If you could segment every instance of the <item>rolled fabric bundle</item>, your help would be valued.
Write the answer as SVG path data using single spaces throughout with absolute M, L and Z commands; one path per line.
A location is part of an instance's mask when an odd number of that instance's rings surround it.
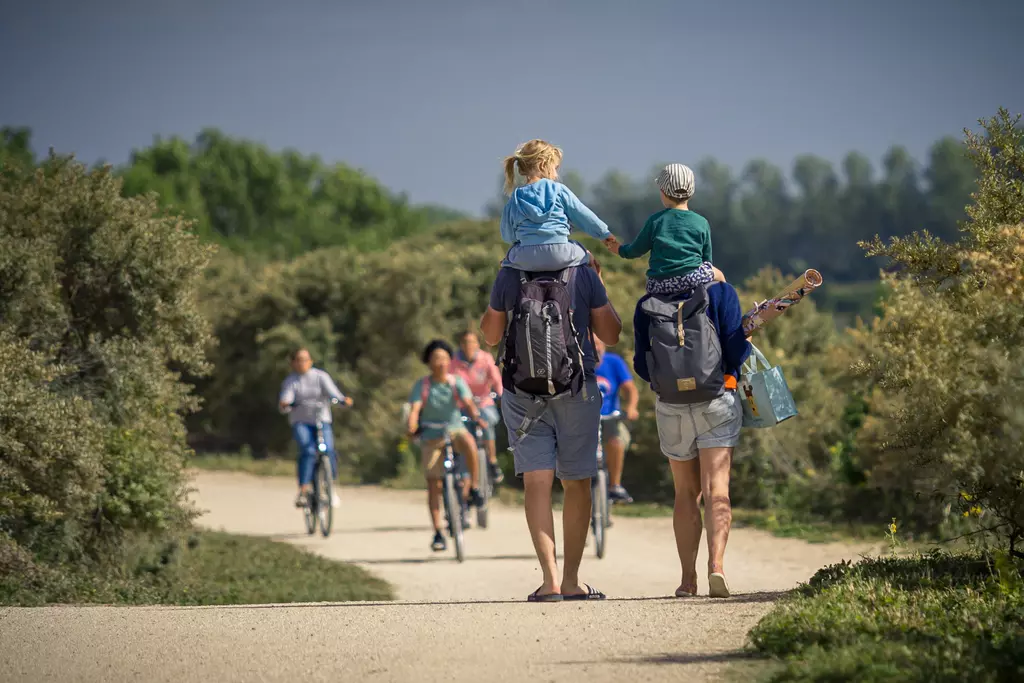
M 817 270 L 809 269 L 781 292 L 775 296 L 757 304 L 743 316 L 742 325 L 745 336 L 750 336 L 768 322 L 781 315 L 791 306 L 796 304 L 823 283 L 823 278 Z

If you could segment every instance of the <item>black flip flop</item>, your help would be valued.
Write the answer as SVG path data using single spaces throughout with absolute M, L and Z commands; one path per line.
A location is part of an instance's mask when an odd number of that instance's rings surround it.
M 528 602 L 558 602 L 563 601 L 563 596 L 560 594 L 555 594 L 551 593 L 547 594 L 539 594 L 541 587 L 540 587 L 529 595 L 527 599 Z
M 563 595 L 563 601 L 569 601 L 601 600 L 606 599 L 606 595 L 598 590 L 587 584 L 585 584 L 588 592 L 583 594 Z

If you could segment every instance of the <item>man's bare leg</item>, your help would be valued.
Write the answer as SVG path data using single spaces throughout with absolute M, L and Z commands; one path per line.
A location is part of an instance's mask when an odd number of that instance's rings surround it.
M 558 571 L 555 548 L 554 525 L 552 509 L 552 489 L 554 478 L 554 470 L 542 470 L 523 473 L 525 496 L 525 509 L 528 526 L 543 575 L 543 583 L 538 591 L 538 595 L 557 594 L 561 592 L 558 577 Z
M 560 591 L 565 595 L 582 594 L 588 592 L 579 582 L 579 569 L 583 554 L 591 517 L 591 478 L 579 480 L 561 480 L 564 491 L 563 506 L 564 568 Z

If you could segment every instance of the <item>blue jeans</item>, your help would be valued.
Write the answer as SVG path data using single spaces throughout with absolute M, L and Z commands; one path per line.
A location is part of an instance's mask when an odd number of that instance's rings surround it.
M 317 430 L 315 424 L 296 423 L 292 425 L 293 436 L 298 445 L 299 453 L 297 466 L 299 486 L 307 485 L 312 483 L 315 466 L 318 456 Z M 331 475 L 332 479 L 337 475 L 337 458 L 334 446 L 334 436 L 331 424 L 323 424 L 324 438 L 330 460 L 332 471 Z

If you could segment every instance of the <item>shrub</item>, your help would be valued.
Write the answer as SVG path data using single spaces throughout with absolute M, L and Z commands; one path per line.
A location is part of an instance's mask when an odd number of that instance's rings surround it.
M 855 335 L 863 359 L 856 369 L 884 392 L 876 402 L 874 418 L 865 424 L 864 455 L 873 480 L 884 487 L 914 490 L 934 509 L 951 509 L 954 516 L 971 516 L 1006 539 L 1013 553 L 1024 536 L 1024 451 L 1020 446 L 1024 428 L 1024 375 L 1020 370 L 1019 352 L 1024 342 L 1024 130 L 1005 111 L 983 123 L 985 135 L 968 134 L 968 147 L 982 175 L 959 243 L 945 244 L 925 234 L 868 245 L 869 253 L 887 256 L 900 268 L 897 274 L 887 277 L 893 292 L 884 305 L 882 319 Z
M 180 373 L 203 374 L 208 329 L 195 304 L 196 286 L 208 253 L 179 218 L 160 214 L 154 198 L 122 199 L 119 182 L 106 169 L 88 171 L 74 160 L 52 156 L 34 170 L 6 166 L 0 176 L 0 393 L 0 536 L 14 558 L 11 543 L 44 560 L 102 559 L 117 550 L 128 532 L 161 533 L 190 517 L 184 499 L 186 443 L 182 415 L 198 406 L 188 387 L 180 382 Z

